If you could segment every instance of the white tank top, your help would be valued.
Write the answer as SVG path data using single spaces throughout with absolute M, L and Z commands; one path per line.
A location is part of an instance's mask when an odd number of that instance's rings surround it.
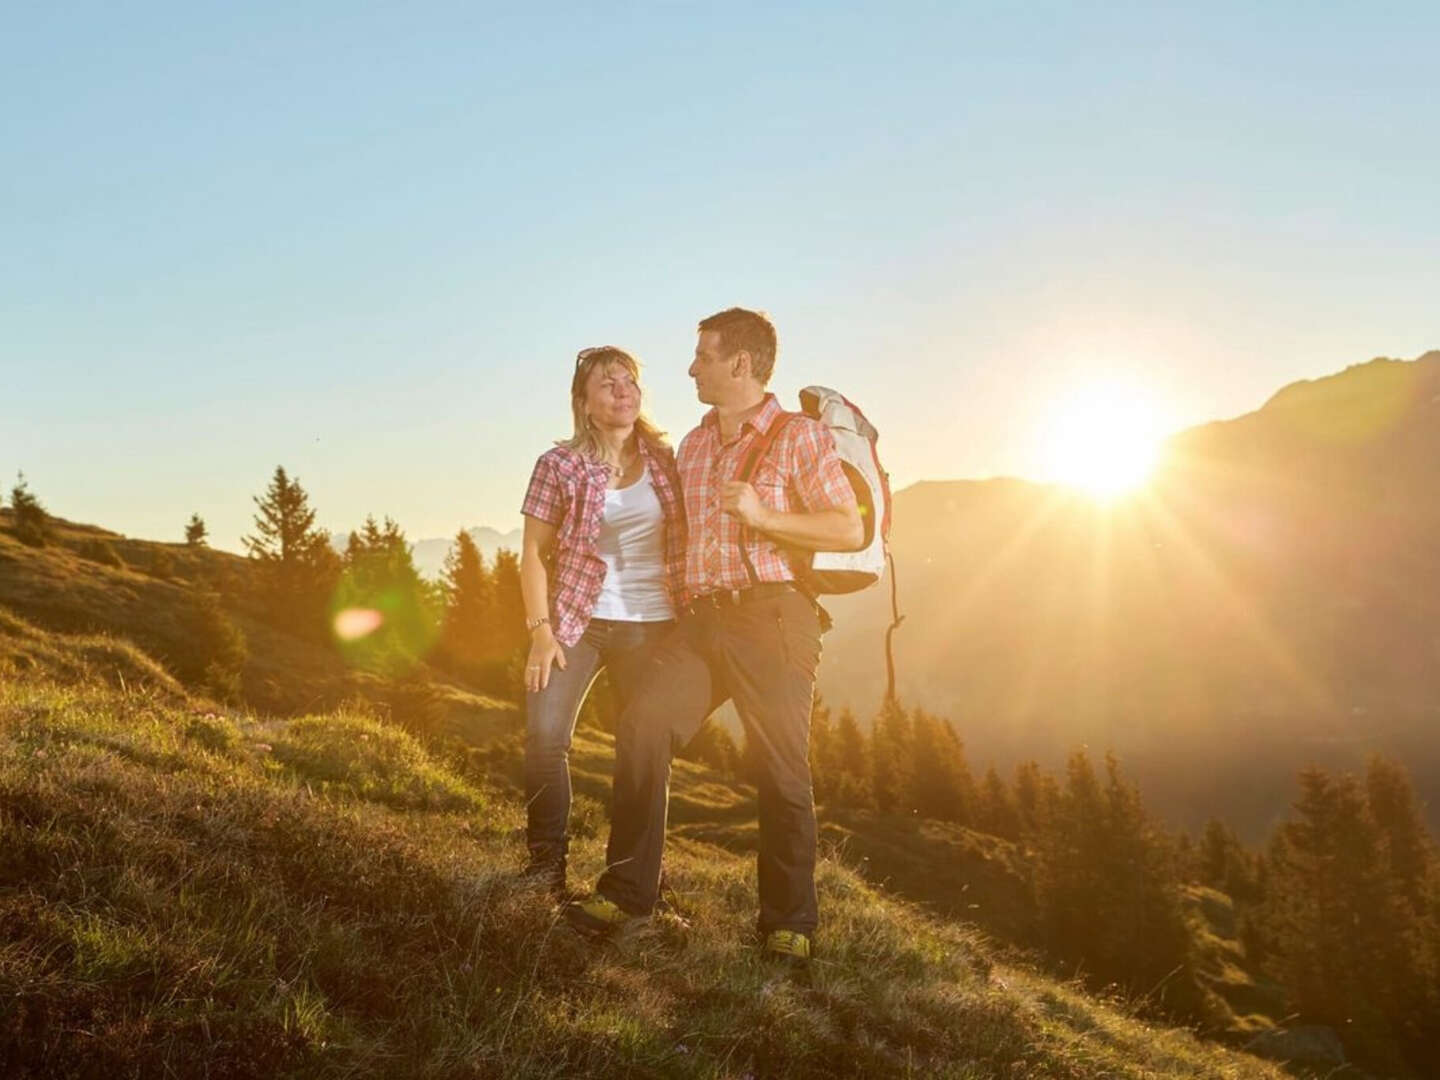
M 665 519 L 646 464 L 639 480 L 624 489 L 607 489 L 596 551 L 605 563 L 606 573 L 592 617 L 621 621 L 649 622 L 673 619 L 674 613 L 666 587 L 666 564 L 664 546 Z

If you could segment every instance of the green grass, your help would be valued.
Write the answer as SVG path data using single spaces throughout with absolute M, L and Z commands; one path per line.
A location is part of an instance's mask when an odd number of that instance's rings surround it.
M 857 1076 L 1044 1077 L 1281 1077 L 1279 1069 L 1176 1030 L 1144 1024 L 1122 1003 L 1100 1001 L 1025 967 L 999 962 L 979 931 L 879 893 L 838 856 L 822 860 L 819 881 L 824 922 L 817 961 L 803 974 L 763 965 L 753 949 L 754 873 L 751 859 L 681 835 L 667 853 L 668 872 L 691 925 L 661 917 L 617 945 L 595 946 L 571 936 L 541 896 L 517 883 L 523 808 L 514 796 L 451 770 L 407 736 L 353 712 L 269 722 L 107 686 L 8 678 L 0 690 L 0 1076 L 634 1077 Z M 584 796 L 578 812 L 592 819 L 574 848 L 575 877 L 592 878 L 603 864 L 603 830 L 594 820 L 599 802 Z

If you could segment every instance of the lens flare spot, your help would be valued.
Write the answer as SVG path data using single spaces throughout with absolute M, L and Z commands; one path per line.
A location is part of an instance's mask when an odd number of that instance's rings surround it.
M 336 637 L 345 642 L 357 641 L 369 635 L 382 626 L 385 620 L 381 612 L 373 608 L 350 607 L 339 611 L 334 618 L 333 626 Z

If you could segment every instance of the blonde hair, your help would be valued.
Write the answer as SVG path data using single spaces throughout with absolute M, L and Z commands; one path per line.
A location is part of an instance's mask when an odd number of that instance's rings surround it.
M 592 460 L 604 458 L 603 449 L 595 429 L 585 411 L 588 383 L 591 373 L 599 368 L 615 365 L 624 369 L 640 389 L 640 365 L 634 357 L 623 349 L 610 345 L 583 349 L 577 355 L 570 393 L 574 430 L 570 438 L 557 441 L 557 445 L 571 449 Z M 658 429 L 643 411 L 644 392 L 641 388 L 642 410 L 635 420 L 634 434 L 653 449 L 668 447 L 664 432 Z

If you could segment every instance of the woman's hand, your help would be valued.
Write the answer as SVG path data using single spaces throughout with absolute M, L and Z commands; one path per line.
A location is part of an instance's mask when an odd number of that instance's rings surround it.
M 525 686 L 528 691 L 540 691 L 548 685 L 552 664 L 557 665 L 563 671 L 566 667 L 566 660 L 562 646 L 556 639 L 548 623 L 543 623 L 533 632 L 531 645 L 526 664 L 525 677 Z

